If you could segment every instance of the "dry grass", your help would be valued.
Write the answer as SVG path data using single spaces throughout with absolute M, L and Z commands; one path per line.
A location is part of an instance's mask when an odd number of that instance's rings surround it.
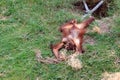
M 100 80 L 120 80 L 120 72 L 112 73 L 105 72 L 103 75 L 103 78 Z
M 79 54 L 80 53 L 74 53 L 70 55 L 66 54 L 68 53 L 66 49 L 64 49 L 60 51 L 60 57 L 66 61 L 67 65 L 71 66 L 73 69 L 77 70 L 82 68 L 83 67 L 82 64 L 81 60 L 78 58 Z
M 67 64 L 73 68 L 73 69 L 78 70 L 82 68 L 83 67 L 82 63 L 80 59 L 78 59 L 79 54 L 75 53 L 75 54 L 70 55 L 67 61 Z
M 4 20 L 3 21 L 8 19 L 8 17 L 4 16 L 1 14 L 0 15 L 0 20 Z

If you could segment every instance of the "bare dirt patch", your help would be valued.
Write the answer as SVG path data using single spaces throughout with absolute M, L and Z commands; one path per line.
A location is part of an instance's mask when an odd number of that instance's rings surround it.
M 85 36 L 84 39 L 84 44 L 87 44 L 94 45 L 96 41 L 95 42 L 95 38 L 94 40 L 93 38 L 89 36 Z
M 112 17 L 105 17 L 107 18 L 103 18 L 99 20 L 96 20 L 97 23 L 99 28 L 100 28 L 100 33 L 109 33 L 110 31 L 110 29 L 113 23 L 113 21 Z

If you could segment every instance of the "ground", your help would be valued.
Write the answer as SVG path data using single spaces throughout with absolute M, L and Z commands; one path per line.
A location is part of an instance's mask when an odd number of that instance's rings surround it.
M 115 4 L 118 8 L 112 8 L 116 10 L 108 10 L 108 14 L 114 14 L 111 16 L 113 21 L 112 25 L 108 26 L 109 31 L 106 33 L 101 34 L 94 32 L 91 31 L 85 34 L 85 40 L 88 36 L 88 41 L 85 42 L 83 46 L 85 50 L 85 53 L 78 58 L 82 61 L 83 66 L 81 70 L 75 70 L 73 69 L 64 62 L 57 64 L 45 64 L 37 62 L 34 50 L 38 48 L 41 52 L 43 57 L 54 57 L 54 56 L 51 51 L 49 46 L 51 42 L 55 43 L 59 41 L 60 41 L 61 35 L 59 31 L 58 33 L 59 26 L 63 24 L 65 22 L 71 19 L 77 19 L 79 23 L 80 21 L 81 23 L 81 16 L 83 15 L 81 11 L 75 9 L 73 5 L 74 2 L 75 4 L 75 0 L 0 0 L 0 80 L 101 80 L 102 78 L 102 74 L 106 72 L 110 73 L 115 72 L 120 72 L 120 18 L 120 5 L 119 7 L 120 2 L 119 0 L 115 0 Z M 99 27 L 97 22 L 92 23 L 88 29 L 88 30 L 92 30 L 93 27 L 97 25 Z M 88 43 L 91 42 L 93 43 Z

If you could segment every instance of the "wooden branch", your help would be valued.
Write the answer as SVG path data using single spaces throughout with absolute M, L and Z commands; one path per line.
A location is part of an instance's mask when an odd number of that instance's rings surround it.
M 90 11 L 91 14 L 95 11 L 102 5 L 104 1 L 102 0 Z
M 88 12 L 91 10 L 88 8 L 88 6 L 85 0 L 83 0 L 83 3 L 85 7 L 87 13 Z

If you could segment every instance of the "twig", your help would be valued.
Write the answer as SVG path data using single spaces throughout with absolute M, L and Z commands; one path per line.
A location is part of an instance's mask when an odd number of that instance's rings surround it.
M 91 10 L 88 8 L 87 2 L 86 4 L 85 0 L 83 0 L 83 3 L 85 7 L 87 13 L 88 12 Z
M 90 11 L 91 14 L 95 11 L 102 5 L 104 1 L 102 0 Z
M 61 61 L 56 59 L 47 57 L 48 58 L 43 58 L 42 55 L 41 51 L 38 49 L 34 49 L 35 54 L 36 58 L 37 61 L 43 63 L 50 64 L 54 64 L 62 62 Z
M 58 59 L 48 58 L 42 58 L 41 60 L 41 58 L 37 61 L 39 62 L 49 64 L 55 64 L 61 62 L 57 60 Z

